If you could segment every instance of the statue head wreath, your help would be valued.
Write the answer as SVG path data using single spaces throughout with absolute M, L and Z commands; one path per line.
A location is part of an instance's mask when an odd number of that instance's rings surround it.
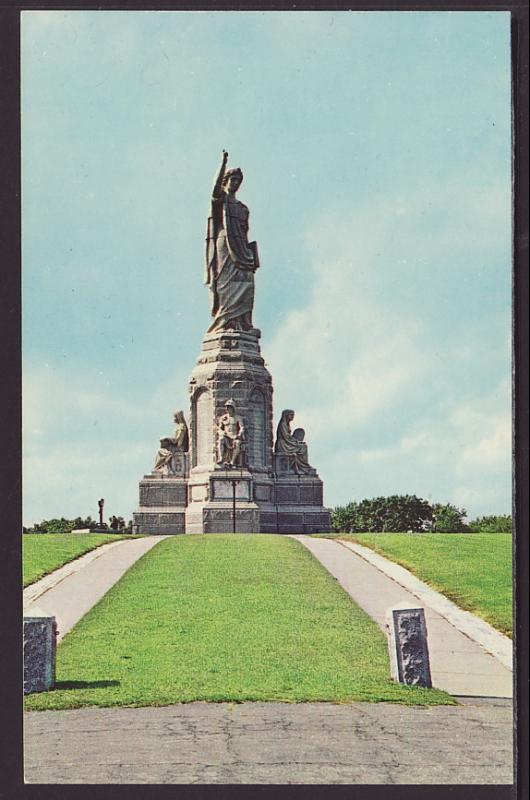
M 230 407 L 232 407 L 235 411 L 235 404 L 233 399 L 229 399 L 224 403 L 225 408 Z

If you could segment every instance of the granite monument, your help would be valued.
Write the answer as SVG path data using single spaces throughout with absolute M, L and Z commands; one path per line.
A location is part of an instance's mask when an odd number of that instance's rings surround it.
M 248 240 L 249 210 L 236 196 L 244 177 L 240 169 L 227 169 L 228 153 L 224 150 L 221 165 L 215 180 L 207 226 L 205 280 L 209 292 L 212 321 L 205 334 L 200 354 L 189 380 L 189 431 L 182 411 L 174 413 L 177 429 L 174 436 L 161 439 L 153 470 L 140 481 L 140 506 L 133 518 L 133 532 L 155 534 L 244 532 L 293 533 L 325 532 L 330 530 L 330 514 L 323 504 L 323 483 L 310 463 L 304 429 L 291 430 L 295 412 L 289 408 L 281 413 L 275 444 L 273 440 L 273 390 L 272 379 L 260 351 L 260 332 L 252 322 L 256 271 L 260 266 L 257 243 Z

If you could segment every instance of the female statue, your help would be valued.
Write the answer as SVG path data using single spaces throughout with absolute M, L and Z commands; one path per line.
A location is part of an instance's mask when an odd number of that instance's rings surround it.
M 184 416 L 183 411 L 175 411 L 174 415 L 174 419 L 176 426 L 174 437 L 165 437 L 160 440 L 160 448 L 157 453 L 156 460 L 153 470 L 158 471 L 165 469 L 170 472 L 174 471 L 173 468 L 173 458 L 177 451 L 187 452 L 189 448 L 189 439 L 188 428 Z
M 226 170 L 228 153 L 224 150 L 222 162 L 213 190 L 206 245 L 206 269 L 205 282 L 210 288 L 212 301 L 211 310 L 213 321 L 207 332 L 226 330 L 245 331 L 253 331 L 252 314 L 254 299 L 254 272 L 259 266 L 259 261 L 256 242 L 248 242 L 248 225 L 249 209 L 235 197 L 243 178 L 243 173 L 239 168 Z
M 279 455 L 288 455 L 290 463 L 296 473 L 307 473 L 312 469 L 308 461 L 308 453 L 307 444 L 303 441 L 304 437 L 304 433 L 303 429 L 297 429 L 291 434 L 291 423 L 294 418 L 294 410 L 287 409 L 283 411 L 277 430 L 277 435 L 275 445 L 275 453 Z

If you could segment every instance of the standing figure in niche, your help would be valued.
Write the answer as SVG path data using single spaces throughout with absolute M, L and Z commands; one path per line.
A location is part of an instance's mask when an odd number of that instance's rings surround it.
M 308 461 L 308 450 L 307 445 L 304 440 L 305 432 L 300 428 L 291 433 L 291 423 L 294 418 L 294 410 L 287 409 L 282 412 L 280 421 L 278 425 L 275 446 L 275 453 L 279 455 L 287 455 L 289 458 L 289 463 L 297 474 L 302 474 L 311 471 L 312 469 Z
M 211 205 L 211 215 L 208 220 L 206 247 L 206 266 L 205 283 L 209 286 L 211 297 L 211 312 L 213 320 L 207 332 L 230 330 L 253 332 L 252 315 L 254 300 L 254 272 L 260 266 L 256 242 L 248 242 L 248 227 L 249 209 L 235 197 L 243 179 L 243 174 L 240 168 L 225 170 L 229 154 L 223 150 L 222 163 L 213 189 Z

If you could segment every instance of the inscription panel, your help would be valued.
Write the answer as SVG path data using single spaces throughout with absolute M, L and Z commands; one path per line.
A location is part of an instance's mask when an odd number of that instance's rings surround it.
M 213 495 L 215 499 L 224 500 L 228 500 L 233 498 L 233 485 L 231 481 L 220 479 L 215 479 L 212 481 L 213 487 Z M 243 480 L 239 480 L 235 482 L 236 493 L 235 491 L 236 499 L 250 500 L 250 486 L 249 481 Z

